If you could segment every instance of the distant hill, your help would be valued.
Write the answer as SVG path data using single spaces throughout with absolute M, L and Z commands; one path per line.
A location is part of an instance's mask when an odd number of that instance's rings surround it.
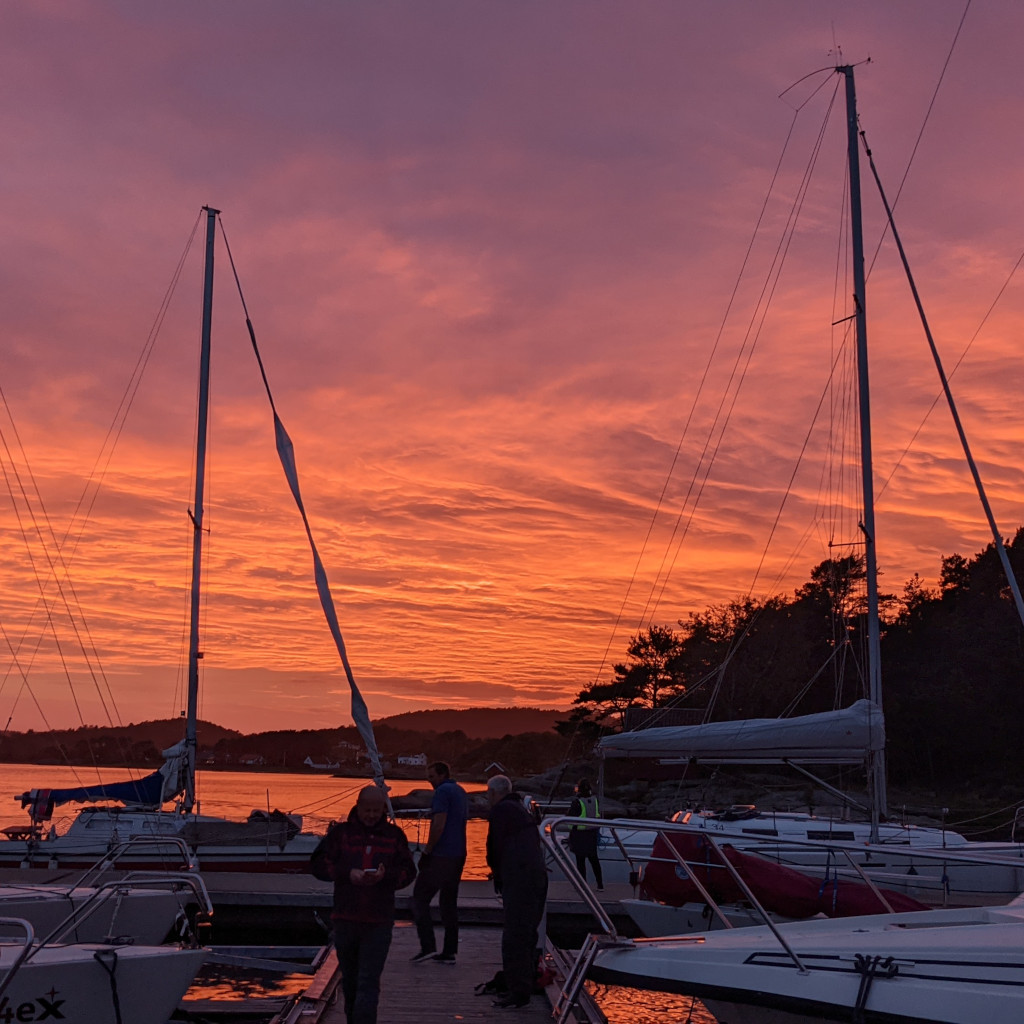
M 533 708 L 510 707 L 506 708 L 481 708 L 425 710 L 408 712 L 377 720 L 374 725 L 385 725 L 393 728 L 423 733 L 439 733 L 461 731 L 468 737 L 483 740 L 534 732 L 546 732 L 552 730 L 556 721 L 567 718 L 568 712 Z
M 172 746 L 184 737 L 184 721 L 179 718 L 144 722 L 123 726 L 83 726 L 76 729 L 21 733 L 7 732 L 0 736 L 0 761 L 31 763 L 117 764 L 159 765 L 162 761 L 159 752 Z M 197 725 L 197 738 L 200 748 L 213 747 L 218 741 L 240 736 L 237 732 L 201 720 Z

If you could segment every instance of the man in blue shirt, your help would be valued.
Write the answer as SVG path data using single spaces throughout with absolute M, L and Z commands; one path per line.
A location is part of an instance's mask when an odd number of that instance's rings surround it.
M 454 966 L 458 947 L 458 921 L 457 896 L 466 856 L 466 826 L 468 814 L 468 800 L 465 790 L 451 779 L 449 766 L 443 762 L 436 762 L 427 768 L 427 778 L 434 788 L 429 835 L 419 861 L 419 872 L 413 891 L 413 912 L 421 949 L 412 959 L 413 963 L 428 960 Z M 437 892 L 444 937 L 442 951 L 438 955 L 430 908 L 431 901 Z

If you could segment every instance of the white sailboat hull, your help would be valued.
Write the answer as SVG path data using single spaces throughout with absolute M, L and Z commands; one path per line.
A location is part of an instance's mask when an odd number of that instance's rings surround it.
M 876 884 L 932 905 L 962 905 L 977 902 L 1008 902 L 1024 890 L 1024 844 L 1013 842 L 980 843 L 967 840 L 956 832 L 934 828 L 885 823 L 880 826 L 880 843 L 868 852 L 851 852 L 852 859 Z M 691 825 L 745 853 L 754 853 L 767 859 L 812 874 L 828 870 L 856 880 L 860 876 L 829 849 L 828 840 L 860 844 L 870 843 L 870 823 L 832 820 L 805 814 L 764 812 L 747 820 L 730 820 L 695 811 L 677 813 L 672 821 Z M 625 882 L 651 859 L 656 831 L 631 826 L 613 830 L 603 829 L 599 854 L 605 881 Z M 945 848 L 954 854 L 980 857 L 977 863 L 936 860 Z M 1020 867 L 980 861 L 986 855 L 1020 860 Z M 787 845 L 786 840 L 801 842 L 803 846 Z
M 651 900 L 625 899 L 619 901 L 622 908 L 645 937 L 695 934 L 721 930 L 726 927 L 719 915 L 711 912 L 704 904 L 690 903 L 677 907 Z M 720 908 L 732 927 L 760 926 L 763 922 L 759 915 L 750 907 L 726 905 Z M 788 920 L 774 917 L 773 920 Z
M 701 936 L 635 942 L 632 946 L 603 950 L 596 958 L 590 976 L 601 982 L 693 995 L 702 999 L 721 1024 L 855 1020 L 859 1001 L 865 1024 L 1015 1024 L 1024 1019 L 1024 906 L 967 910 L 928 911 L 857 918 L 820 920 L 780 925 L 779 930 L 806 970 L 801 970 L 767 927 L 734 929 Z M 862 967 L 877 957 L 878 973 L 868 980 Z
M 180 843 L 183 839 L 194 853 L 195 865 L 202 871 L 244 871 L 300 873 L 307 871 L 310 857 L 321 837 L 298 831 L 281 821 L 230 822 L 220 818 L 194 815 L 185 818 L 174 812 L 103 806 L 83 808 L 65 833 L 34 839 L 0 839 L 0 867 L 87 869 L 109 854 L 110 849 L 139 836 L 148 841 L 118 854 L 118 869 L 175 869 L 183 867 Z M 169 840 L 165 846 L 158 842 L 163 836 Z
M 123 938 L 142 945 L 158 945 L 168 939 L 178 915 L 189 894 L 162 889 L 134 889 L 110 897 L 78 920 L 66 934 L 65 942 L 97 942 Z M 0 917 L 28 920 L 39 938 L 50 933 L 73 914 L 81 914 L 87 902 L 94 898 L 96 891 L 93 887 L 75 887 L 38 884 L 38 885 L 0 885 Z M 16 928 L 11 934 L 16 936 L 22 933 Z
M 0 997 L 0 1017 L 22 1022 L 63 1020 L 64 1024 L 165 1024 L 194 978 L 206 954 L 201 950 L 145 946 L 88 945 L 46 947 L 36 951 L 31 959 L 21 965 Z M 22 947 L 17 943 L 4 943 L 0 945 L 0 970 L 6 975 Z

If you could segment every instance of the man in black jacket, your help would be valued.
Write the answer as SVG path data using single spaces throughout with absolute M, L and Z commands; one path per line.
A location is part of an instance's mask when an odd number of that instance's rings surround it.
M 548 880 L 537 822 L 513 792 L 511 781 L 502 774 L 489 779 L 487 793 L 491 805 L 486 846 L 487 863 L 492 872 L 496 891 L 502 895 L 504 914 L 502 941 L 502 959 L 507 995 L 493 1002 L 500 1008 L 518 1008 L 528 1003 L 535 984 L 538 961 L 538 930 L 545 908 Z
M 311 870 L 316 878 L 334 881 L 334 899 L 332 915 L 334 938 L 342 979 L 341 985 L 348 1024 L 376 1024 L 381 976 L 391 942 L 395 913 L 395 891 L 413 882 L 416 870 L 405 835 L 400 828 L 387 820 L 384 792 L 371 784 L 361 790 L 347 820 L 331 827 L 312 855 Z

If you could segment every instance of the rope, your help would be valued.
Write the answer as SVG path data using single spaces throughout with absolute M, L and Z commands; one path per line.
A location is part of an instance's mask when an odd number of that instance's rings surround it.
M 125 424 L 177 284 L 196 229 L 195 224 L 184 251 L 180 257 L 102 444 L 63 536 L 58 538 L 48 514 L 4 393 L 0 388 L 0 400 L 11 423 L 13 438 L 31 486 L 25 487 L 6 438 L 1 430 L 0 437 L 24 507 L 47 563 L 48 572 L 40 574 L 6 465 L 3 470 L 39 590 L 37 602 L 29 617 L 24 636 L 15 644 L 4 630 L 3 639 L 9 648 L 23 682 L 7 719 L 9 725 L 22 694 L 27 690 L 49 730 L 49 723 L 28 680 L 26 669 L 34 659 L 41 643 L 40 636 L 28 666 L 23 667 L 16 654 L 23 646 L 35 613 L 42 608 L 56 647 L 80 722 L 85 724 L 79 699 L 53 620 L 54 602 L 46 596 L 47 580 L 54 583 L 109 725 L 122 725 L 113 693 L 102 666 L 101 659 L 70 576 L 70 567 Z M 61 748 L 62 755 L 72 768 L 66 751 Z M 40 514 L 38 519 L 34 510 L 37 506 Z
M 394 817 L 387 791 L 382 765 L 367 706 L 357 684 L 347 653 L 325 567 L 322 562 L 300 492 L 293 445 L 278 414 L 247 307 L 222 220 L 218 218 L 227 253 L 245 317 L 247 330 L 272 412 L 277 450 L 287 483 L 303 523 L 312 558 L 317 593 L 349 686 L 352 718 L 365 745 L 373 770 L 374 780 L 384 795 L 390 817 Z
M 94 958 L 107 973 L 110 985 L 115 1019 L 115 1024 L 123 1024 L 116 979 L 116 971 L 118 960 L 116 951 L 112 949 L 99 949 L 93 952 Z
M 915 283 L 903 245 L 895 224 L 892 209 L 887 199 L 864 132 L 861 136 L 869 162 L 906 275 L 926 338 L 955 427 L 992 535 L 995 548 L 1008 582 L 1019 617 L 1024 625 L 1024 600 L 1011 565 L 982 480 L 965 432 L 956 404 Z
M 865 1008 L 870 990 L 876 977 L 891 978 L 898 974 L 898 968 L 892 956 L 886 957 L 856 954 L 854 964 L 854 970 L 861 975 L 861 979 L 855 1004 L 853 1009 L 852 1024 L 865 1024 L 866 1019 Z

